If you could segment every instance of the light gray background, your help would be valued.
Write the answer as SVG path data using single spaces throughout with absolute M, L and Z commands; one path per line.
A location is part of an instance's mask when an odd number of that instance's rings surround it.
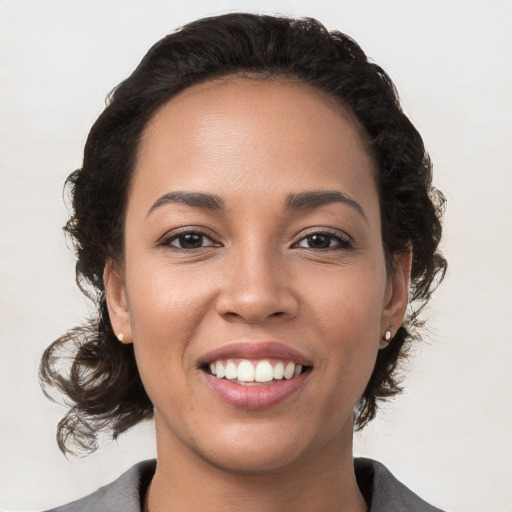
M 0 0 L 0 401 L 0 510 L 36 510 L 59 504 L 89 493 L 117 476 L 136 461 L 153 456 L 155 449 L 151 422 L 143 425 L 86 459 L 65 459 L 57 449 L 53 433 L 63 410 L 44 399 L 36 382 L 39 357 L 46 345 L 87 314 L 87 306 L 74 285 L 73 257 L 66 246 L 61 229 L 67 214 L 62 199 L 62 183 L 69 172 L 79 166 L 87 131 L 102 109 L 105 94 L 132 70 L 152 43 L 175 28 L 200 16 L 240 10 L 312 16 L 353 36 L 371 57 L 388 71 L 397 84 L 406 110 L 424 137 L 436 167 L 436 183 L 449 199 L 443 247 L 450 263 L 449 274 L 429 309 L 430 335 L 411 362 L 404 395 L 382 411 L 378 420 L 356 437 L 355 452 L 381 460 L 407 485 L 436 505 L 454 511 L 511 511 L 512 413 L 511 409 L 512 317 L 512 140 L 512 2 L 507 0 L 265 1 L 190 1 L 184 2 L 128 0 Z

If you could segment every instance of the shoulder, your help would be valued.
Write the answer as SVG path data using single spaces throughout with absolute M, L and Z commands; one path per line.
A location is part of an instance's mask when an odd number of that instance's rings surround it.
M 442 512 L 441 510 L 427 503 L 396 479 L 392 474 L 385 466 L 378 462 L 370 459 L 362 458 L 356 458 L 354 461 L 355 471 L 358 484 L 367 501 L 371 503 L 369 512 Z
M 110 484 L 100 488 L 96 492 L 71 503 L 52 509 L 46 512 L 96 512 L 100 510 L 103 512 L 141 512 L 141 504 L 146 488 L 154 473 L 156 466 L 156 460 L 146 460 L 135 465 Z
M 113 482 L 99 489 L 90 495 L 68 504 L 52 509 L 46 512 L 95 512 L 99 509 L 103 512 L 141 512 L 141 505 L 144 493 L 154 473 L 156 465 L 156 460 L 146 460 L 135 465 Z M 428 504 L 395 478 L 385 466 L 374 460 L 363 458 L 356 458 L 354 462 L 356 477 L 361 490 L 367 501 L 371 503 L 369 512 L 442 512 L 441 510 Z

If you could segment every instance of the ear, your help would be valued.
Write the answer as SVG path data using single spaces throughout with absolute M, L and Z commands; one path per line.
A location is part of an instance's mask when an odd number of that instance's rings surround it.
M 129 310 L 124 280 L 121 271 L 112 259 L 109 259 L 106 264 L 103 275 L 103 279 L 110 320 L 114 332 L 122 343 L 133 343 Z
M 381 322 L 381 330 L 380 349 L 385 348 L 390 342 L 403 321 L 408 303 L 408 291 L 409 287 L 413 253 L 411 245 L 408 250 L 394 255 L 393 270 L 388 279 Z M 391 336 L 387 339 L 385 332 L 390 330 Z

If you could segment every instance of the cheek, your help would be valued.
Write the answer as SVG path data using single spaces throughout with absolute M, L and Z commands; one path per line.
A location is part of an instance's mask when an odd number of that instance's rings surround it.
M 382 277 L 383 272 L 379 272 L 370 266 L 359 268 L 355 267 L 335 269 L 329 272 L 316 272 L 309 276 L 305 276 L 300 285 L 300 289 L 304 299 L 311 309 L 311 317 L 316 317 L 325 334 L 326 339 L 332 339 L 338 336 L 346 338 L 349 334 L 362 340 L 379 333 L 385 288 L 385 281 Z
M 204 314 L 208 305 L 208 297 L 210 293 L 207 282 L 199 283 L 182 271 L 163 267 L 155 269 L 142 269 L 139 273 L 132 272 L 131 277 L 127 284 L 130 314 L 130 318 L 135 339 L 146 342 L 155 341 L 163 338 L 174 345 L 179 344 L 189 337 L 197 323 L 196 318 Z
M 305 309 L 307 313 L 306 323 L 314 326 L 315 331 L 313 335 L 324 344 L 324 357 L 320 364 L 329 370 L 330 378 L 338 383 L 332 387 L 339 390 L 347 386 L 356 388 L 363 391 L 373 369 L 379 345 L 379 341 L 385 279 L 381 279 L 384 271 L 377 271 L 369 265 L 368 268 L 336 269 L 328 274 L 317 272 L 314 279 L 306 279 L 300 284 L 305 294 L 309 297 Z
M 207 284 L 202 286 L 188 278 L 186 274 L 164 268 L 151 271 L 132 273 L 127 285 L 131 323 L 135 353 L 140 374 L 149 395 L 153 400 L 165 390 L 166 384 L 172 381 L 175 389 L 184 387 L 183 362 L 187 357 L 190 341 L 196 336 L 202 320 L 207 314 L 211 293 Z M 186 368 L 192 368 L 189 363 Z

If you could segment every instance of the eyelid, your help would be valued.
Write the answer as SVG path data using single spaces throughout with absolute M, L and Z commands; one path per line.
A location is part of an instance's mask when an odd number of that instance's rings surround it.
M 180 237 L 189 234 L 197 234 L 209 239 L 212 243 L 212 245 L 203 248 L 213 247 L 217 247 L 222 245 L 217 235 L 207 228 L 198 226 L 184 226 L 172 230 L 163 235 L 156 244 L 158 246 L 163 246 L 177 249 L 178 250 L 187 250 L 187 249 L 182 249 L 171 245 L 171 242 Z M 193 250 L 195 249 L 188 249 L 188 251 Z M 202 247 L 195 250 L 201 249 Z
M 340 242 L 339 246 L 320 249 L 306 248 L 302 247 L 302 249 L 308 249 L 316 251 L 324 251 L 340 249 L 348 250 L 353 248 L 354 242 L 350 236 L 342 231 L 333 228 L 321 227 L 312 227 L 301 232 L 296 238 L 292 245 L 296 246 L 303 240 L 314 235 L 326 235 L 338 240 Z
M 219 240 L 220 237 L 209 229 L 201 226 L 183 226 L 169 231 L 159 239 L 156 245 L 179 250 L 185 250 L 189 251 L 212 247 L 218 247 L 223 245 Z M 292 243 L 292 247 L 297 246 L 301 241 L 310 236 L 317 235 L 325 235 L 333 238 L 339 241 L 339 245 L 337 246 L 324 249 L 317 249 L 309 248 L 310 250 L 321 251 L 340 249 L 348 250 L 353 248 L 353 239 L 346 233 L 337 229 L 319 226 L 309 228 L 304 230 L 297 235 L 294 242 Z M 213 243 L 211 245 L 194 249 L 184 249 L 177 247 L 171 245 L 171 242 L 186 234 L 197 234 L 209 239 Z

